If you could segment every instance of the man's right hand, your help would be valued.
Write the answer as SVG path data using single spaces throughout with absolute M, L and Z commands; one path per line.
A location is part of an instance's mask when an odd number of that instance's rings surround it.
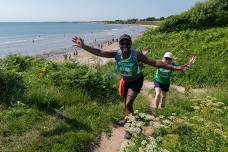
M 147 55 L 149 51 L 149 49 L 148 48 L 144 48 L 142 51 L 142 54 Z
M 84 46 L 84 40 L 79 37 L 75 36 L 72 40 L 72 42 L 75 44 L 73 45 L 80 48 L 84 48 L 85 44 Z
M 197 61 L 197 56 L 192 56 L 191 59 L 190 59 L 188 64 L 190 68 L 191 68 L 194 63 L 195 65 L 196 59 Z
M 196 56 L 192 56 L 188 63 L 183 65 L 179 67 L 179 70 L 185 73 L 188 69 L 192 67 L 193 63 L 194 65 L 197 59 L 197 57 Z

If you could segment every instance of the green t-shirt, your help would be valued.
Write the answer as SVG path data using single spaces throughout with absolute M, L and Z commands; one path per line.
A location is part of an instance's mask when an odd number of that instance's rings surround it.
M 163 84 L 170 84 L 170 79 L 172 75 L 172 73 L 173 71 L 169 69 L 159 68 L 156 70 L 155 80 L 160 83 Z M 180 66 L 174 63 L 172 63 L 173 66 Z

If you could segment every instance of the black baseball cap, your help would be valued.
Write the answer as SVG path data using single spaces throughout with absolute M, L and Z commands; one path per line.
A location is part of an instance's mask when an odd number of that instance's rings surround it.
M 130 41 L 131 43 L 132 41 L 132 40 L 130 36 L 126 34 L 124 34 L 120 36 L 119 41 L 119 42 L 123 40 L 124 39 L 126 39 Z

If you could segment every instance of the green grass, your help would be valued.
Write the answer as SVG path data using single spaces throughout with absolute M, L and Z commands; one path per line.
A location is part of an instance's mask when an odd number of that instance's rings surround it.
M 110 127 L 118 120 L 123 117 L 123 100 L 117 94 L 119 75 L 115 72 L 113 62 L 101 67 L 92 68 L 69 62 L 58 64 L 44 60 L 40 60 L 30 57 L 9 56 L 5 59 L 0 61 L 3 79 L 0 82 L 2 89 L 7 96 L 0 98 L 0 151 L 92 151 L 95 145 L 99 144 L 99 140 L 102 132 L 110 133 Z M 227 107 L 228 91 L 226 86 L 228 74 L 227 59 L 228 44 L 227 39 L 228 28 L 215 28 L 202 31 L 197 30 L 191 31 L 190 30 L 170 33 L 163 33 L 156 31 L 150 30 L 141 38 L 135 41 L 134 46 L 140 50 L 146 47 L 150 49 L 149 56 L 159 59 L 161 59 L 165 51 L 173 51 L 177 63 L 183 63 L 187 62 L 189 57 L 194 54 L 198 56 L 198 60 L 196 65 L 184 75 L 176 72 L 173 81 L 177 84 L 189 87 L 210 87 L 207 94 L 195 97 L 193 94 L 180 94 L 171 89 L 168 95 L 166 108 L 162 110 L 158 110 L 158 114 L 167 117 L 175 115 L 176 121 L 168 128 L 156 130 L 154 137 L 163 137 L 162 141 L 157 145 L 170 151 L 184 151 L 188 152 L 195 151 L 228 151 L 228 145 L 227 141 L 228 133 L 228 114 Z M 134 110 L 138 109 L 141 112 L 147 112 L 149 103 L 144 96 L 139 95 L 134 104 Z M 131 145 L 128 151 L 138 151 L 142 141 L 147 140 L 147 137 L 141 136 L 132 142 L 136 145 Z M 153 80 L 155 69 L 147 66 L 144 70 L 147 79 Z M 7 90 L 12 90 L 11 85 L 13 88 L 13 93 Z M 221 106 L 221 102 L 226 104 Z
M 90 100 L 88 96 L 76 91 L 69 96 L 64 90 L 63 95 L 61 91 L 55 94 L 48 94 L 48 96 L 56 99 L 54 100 L 45 96 L 42 91 L 39 97 L 35 96 L 29 96 L 27 100 L 34 101 L 24 106 L 8 108 L 0 113 L 1 117 L 1 123 L 0 128 L 1 132 L 0 140 L 2 144 L 0 150 L 1 151 L 86 151 L 90 151 L 93 147 L 99 143 L 99 138 L 102 132 L 106 132 L 109 133 L 111 125 L 121 118 L 123 117 L 123 108 L 122 101 L 111 103 L 99 103 L 99 102 Z M 60 99 L 66 100 L 64 106 L 57 109 L 51 103 L 49 107 L 44 105 L 49 101 L 59 101 L 58 96 L 61 96 Z M 146 109 L 145 104 L 148 102 L 141 97 L 140 95 L 136 102 L 137 109 Z M 14 144 L 19 146 L 11 146 Z M 37 104 L 39 101 L 41 105 Z
M 60 93 L 63 96 L 60 98 L 65 100 L 72 99 L 70 102 L 64 104 L 64 106 L 57 109 L 55 108 L 53 100 L 58 103 L 58 95 L 50 94 L 48 99 L 47 96 L 39 94 L 39 96 L 30 96 L 28 100 L 34 100 L 27 105 L 21 107 L 9 107 L 8 109 L 1 112 L 0 139 L 3 144 L 0 149 L 0 151 L 28 151 L 32 149 L 36 151 L 57 151 L 61 150 L 66 151 L 82 151 L 91 149 L 98 139 L 102 132 L 108 132 L 110 125 L 122 117 L 122 106 L 119 102 L 113 103 L 102 104 L 84 97 L 80 99 L 83 95 L 81 95 L 77 92 L 74 96 L 68 97 Z M 12 143 L 18 144 L 18 147 L 12 147 Z M 23 146 L 23 143 L 25 139 L 28 143 Z M 41 104 L 36 103 L 34 102 L 40 102 Z M 35 132 L 31 134 L 30 132 Z
M 162 59 L 165 52 L 169 51 L 174 54 L 174 62 L 181 64 L 187 63 L 189 58 L 193 55 L 196 55 L 198 58 L 196 64 L 188 71 L 184 74 L 175 72 L 172 81 L 176 84 L 184 86 L 193 87 L 213 87 L 221 85 L 227 85 L 228 69 L 228 52 L 228 33 L 228 27 L 222 28 L 214 28 L 206 30 L 191 30 L 169 33 L 164 33 L 153 30 L 146 32 L 143 37 L 135 41 L 134 47 L 141 51 L 144 47 L 149 49 L 149 56 L 155 59 Z M 154 79 L 155 69 L 150 66 L 146 66 L 144 70 L 147 79 Z
M 228 115 L 227 102 L 223 99 L 228 96 L 228 92 L 227 88 L 223 88 L 220 92 L 214 92 L 214 90 L 218 90 L 218 88 L 208 88 L 208 92 L 197 97 L 192 94 L 187 95 L 179 93 L 172 89 L 167 99 L 167 104 L 164 110 L 157 110 L 158 116 L 163 116 L 168 120 L 170 116 L 175 117 L 175 120 L 172 124 L 165 128 L 156 129 L 153 135 L 155 138 L 158 137 L 162 139 L 157 146 L 165 149 L 171 152 L 199 152 L 203 151 L 210 152 L 224 152 L 228 150 L 228 144 L 227 140 L 228 136 L 228 120 L 227 122 Z M 140 147 L 146 149 L 142 144 L 142 141 L 147 141 L 148 137 L 142 135 L 137 138 L 132 140 L 129 148 L 124 150 L 128 152 L 132 151 L 137 152 L 139 151 Z M 148 143 L 147 148 L 155 145 Z
M 180 14 L 171 16 L 166 18 L 165 20 L 159 28 L 159 31 L 166 32 L 171 32 L 184 30 L 191 29 L 205 29 L 213 27 L 224 27 L 228 25 L 228 21 L 227 0 L 206 0 L 208 1 L 200 2 L 196 3 L 192 8 Z
M 163 21 L 139 21 L 135 24 L 147 25 L 151 25 L 160 26 L 161 25 Z
M 161 110 L 156 110 L 162 125 L 162 119 L 166 119 L 172 122 L 170 125 L 165 125 L 165 127 L 157 128 L 152 125 L 154 131 L 153 136 L 156 142 L 151 142 L 149 138 L 142 134 L 138 135 L 138 138 L 133 138 L 130 143 L 130 146 L 123 151 L 128 152 L 132 152 L 157 150 L 162 148 L 172 152 L 199 152 L 203 151 L 210 152 L 223 152 L 228 151 L 228 118 L 228 92 L 227 86 L 228 68 L 228 59 L 228 38 L 228 27 L 214 28 L 203 30 L 185 30 L 177 29 L 175 32 L 176 26 L 172 26 L 172 32 L 160 32 L 157 30 L 151 30 L 147 32 L 139 39 L 134 42 L 134 47 L 141 51 L 144 47 L 149 49 L 148 57 L 149 56 L 156 59 L 162 59 L 164 53 L 168 51 L 172 52 L 174 55 L 174 62 L 179 63 L 186 63 L 192 55 L 196 55 L 198 58 L 197 63 L 185 74 L 175 72 L 171 82 L 188 88 L 203 88 L 208 91 L 205 93 L 196 95 L 190 92 L 183 94 L 177 92 L 173 89 L 170 90 L 167 99 L 167 103 L 165 108 Z M 146 65 L 144 72 L 146 79 L 153 80 L 156 69 Z M 174 23 L 171 17 L 170 24 Z M 182 26 L 181 21 L 179 26 Z M 166 20 L 162 23 L 165 24 Z
M 90 68 L 73 63 L 56 64 L 48 61 L 35 59 L 28 57 L 10 56 L 2 61 L 2 64 L 6 70 L 14 70 L 15 74 L 19 74 L 22 78 L 25 90 L 22 96 L 16 100 L 9 102 L 5 101 L 0 104 L 0 151 L 79 151 L 92 151 L 95 145 L 99 144 L 99 140 L 103 131 L 109 134 L 112 126 L 115 122 L 123 117 L 123 100 L 117 94 L 118 81 L 119 77 L 115 72 L 113 64 L 107 65 L 103 67 Z M 135 108 L 145 111 L 147 101 L 140 95 L 136 101 Z M 20 90 L 18 86 L 15 91 Z M 21 65 L 27 65 L 22 68 Z M 103 71 L 98 72 L 101 68 Z

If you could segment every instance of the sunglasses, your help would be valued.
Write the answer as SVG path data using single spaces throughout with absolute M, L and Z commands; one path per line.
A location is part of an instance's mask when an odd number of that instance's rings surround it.
M 171 60 L 173 59 L 166 57 L 164 58 L 167 60 L 173 61 Z
M 123 45 L 128 46 L 132 44 L 129 43 L 120 43 L 121 46 L 125 46 Z

